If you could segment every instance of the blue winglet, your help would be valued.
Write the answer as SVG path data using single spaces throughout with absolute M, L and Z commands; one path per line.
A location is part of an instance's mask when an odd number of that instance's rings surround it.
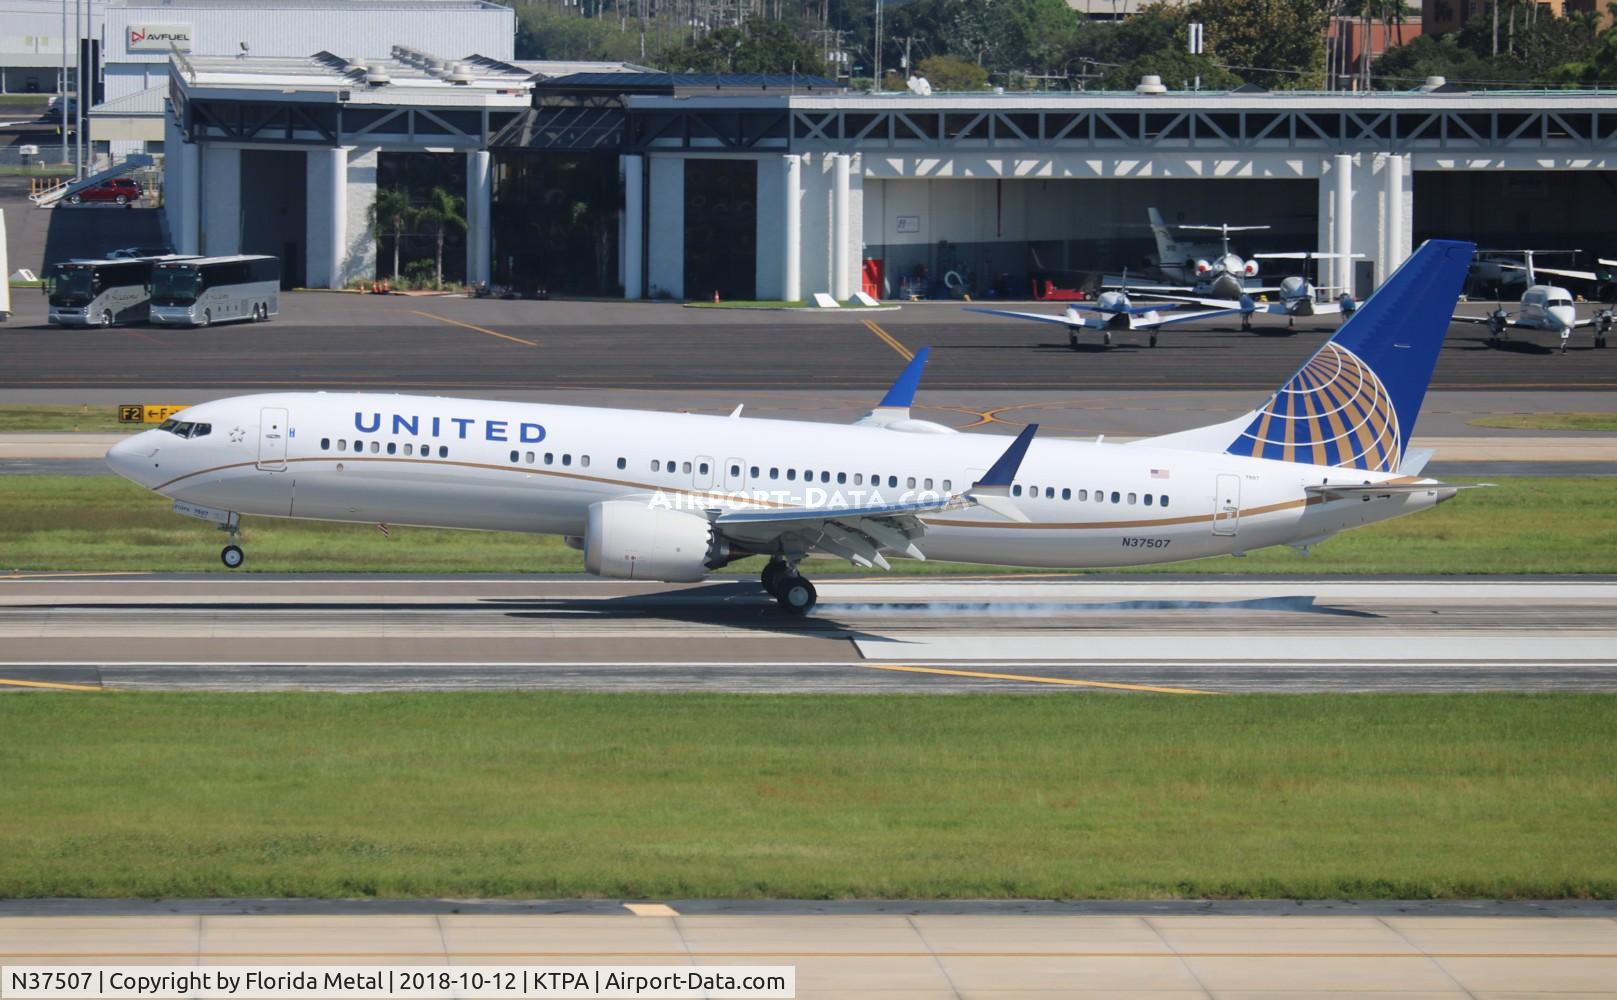
M 1015 439 L 1002 455 L 973 487 L 1009 487 L 1015 478 L 1021 463 L 1038 429 L 1039 424 L 1029 424 Z
M 930 348 L 920 348 L 878 405 L 882 407 L 907 408 L 911 406 L 929 355 Z

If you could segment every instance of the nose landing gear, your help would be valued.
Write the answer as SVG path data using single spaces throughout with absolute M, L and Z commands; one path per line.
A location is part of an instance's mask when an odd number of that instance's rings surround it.
M 227 533 L 228 539 L 220 554 L 221 562 L 229 569 L 236 569 L 241 567 L 246 559 L 243 549 L 237 544 L 239 533 L 239 516 L 231 511 L 226 522 L 219 525 L 219 529 Z
M 770 560 L 762 572 L 761 581 L 765 591 L 774 597 L 783 610 L 796 615 L 804 615 L 817 604 L 817 593 L 812 583 L 798 573 L 796 561 L 775 558 Z

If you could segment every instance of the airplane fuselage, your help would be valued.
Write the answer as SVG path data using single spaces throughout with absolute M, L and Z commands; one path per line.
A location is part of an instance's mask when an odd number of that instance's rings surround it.
M 959 494 L 993 464 L 1007 442 L 1002 436 L 894 430 L 890 428 L 400 395 L 283 392 L 202 403 L 179 414 L 189 426 L 207 425 L 207 433 L 185 438 L 163 430 L 144 431 L 115 446 L 107 458 L 115 471 L 177 501 L 249 515 L 582 536 L 592 503 L 632 498 L 705 516 L 709 510 L 815 507 Z M 919 547 L 928 559 L 1036 567 L 1111 567 L 1203 557 L 1279 544 L 1312 543 L 1344 529 L 1425 509 L 1453 494 L 1446 490 L 1328 501 L 1305 490 L 1306 485 L 1412 481 L 1408 476 L 1315 465 L 1309 445 L 1299 445 L 1281 461 L 1148 446 L 1038 439 L 1022 461 L 1010 501 L 1029 518 L 1019 524 L 981 507 L 926 515 Z

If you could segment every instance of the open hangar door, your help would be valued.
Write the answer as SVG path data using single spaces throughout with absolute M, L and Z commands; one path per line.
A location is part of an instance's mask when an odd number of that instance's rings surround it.
M 305 282 L 307 235 L 307 174 L 305 153 L 301 151 L 243 149 L 240 162 L 241 220 L 240 242 L 241 252 L 251 254 L 267 254 L 281 257 L 282 288 L 301 287 Z
M 912 291 L 927 297 L 1029 298 L 1036 278 L 1059 287 L 1094 290 L 1104 274 L 1117 274 L 1125 267 L 1141 275 L 1146 256 L 1157 249 L 1148 225 L 1148 208 L 1156 207 L 1169 224 L 1268 225 L 1268 231 L 1241 233 L 1231 239 L 1234 252 L 1315 250 L 1317 238 L 1318 182 L 1312 179 L 988 179 L 978 178 L 894 179 L 866 178 L 863 197 L 866 258 L 882 260 L 883 296 L 896 298 Z M 1180 241 L 1218 244 L 1218 233 L 1175 232 Z
M 1586 170 L 1550 171 L 1417 170 L 1414 175 L 1412 234 L 1414 245 L 1431 238 L 1472 240 L 1483 250 L 1547 249 L 1584 251 L 1577 258 L 1577 268 L 1591 270 L 1597 257 L 1617 258 L 1617 235 L 1613 235 L 1613 220 L 1617 218 L 1617 171 Z M 1549 266 L 1570 267 L 1570 256 L 1542 262 Z M 1573 288 L 1574 293 L 1590 294 L 1586 289 Z

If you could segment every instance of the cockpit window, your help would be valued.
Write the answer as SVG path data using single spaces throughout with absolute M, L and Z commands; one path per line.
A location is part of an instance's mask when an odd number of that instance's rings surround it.
M 1549 301 L 1549 306 L 1553 307 L 1562 306 L 1572 307 L 1574 304 L 1571 299 L 1553 299 Z
M 185 422 L 169 419 L 159 425 L 158 430 L 168 432 L 183 438 L 194 438 L 206 436 L 211 433 L 211 423 L 201 423 Z

